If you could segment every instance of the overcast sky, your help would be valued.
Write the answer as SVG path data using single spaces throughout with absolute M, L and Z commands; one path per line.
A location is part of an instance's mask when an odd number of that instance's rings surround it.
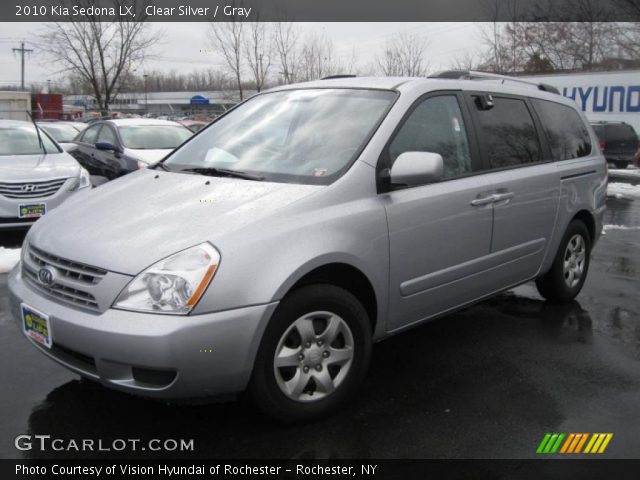
M 464 56 L 466 52 L 477 52 L 479 45 L 478 24 L 460 22 L 456 23 L 302 23 L 298 25 L 303 33 L 315 31 L 333 40 L 335 54 L 346 63 L 356 57 L 359 67 L 365 67 L 375 61 L 376 54 L 384 48 L 385 43 L 397 33 L 404 31 L 425 37 L 428 41 L 426 57 L 432 70 L 448 68 L 454 58 Z M 188 72 L 198 68 L 222 68 L 221 59 L 212 53 L 201 53 L 200 50 L 210 48 L 208 41 L 210 25 L 206 23 L 153 23 L 151 28 L 163 30 L 163 41 L 154 48 L 157 58 L 149 61 L 140 69 L 145 70 L 158 69 L 168 71 L 172 69 Z M 34 23 L 0 23 L 0 85 L 20 84 L 20 56 L 12 52 L 12 48 L 19 47 L 22 40 L 26 42 L 25 47 L 35 50 L 26 60 L 25 83 L 44 82 L 48 79 L 54 82 L 61 77 L 55 66 L 47 62 L 47 58 L 38 52 L 38 34 L 42 32 L 42 24 Z

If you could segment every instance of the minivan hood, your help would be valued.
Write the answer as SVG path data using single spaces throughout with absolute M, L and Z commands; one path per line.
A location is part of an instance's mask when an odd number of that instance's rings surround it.
M 79 173 L 79 165 L 75 159 L 65 152 L 60 153 L 28 155 L 0 155 L 0 179 L 7 182 L 48 180 L 50 179 L 77 176 Z
M 71 198 L 35 223 L 28 236 L 29 241 L 46 252 L 78 262 L 116 272 L 135 275 L 162 258 L 205 241 L 210 241 L 215 245 L 218 238 L 263 218 L 277 210 L 325 187 L 319 186 L 264 182 L 142 169 L 96 188 L 86 194 Z

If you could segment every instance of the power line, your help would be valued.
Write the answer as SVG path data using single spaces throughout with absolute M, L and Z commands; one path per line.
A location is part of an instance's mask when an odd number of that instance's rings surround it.
M 34 49 L 26 49 L 25 47 L 25 43 L 23 40 L 21 43 L 21 47 L 19 48 L 14 48 L 12 49 L 14 53 L 19 52 L 21 56 L 21 89 L 24 90 L 25 65 L 25 54 L 28 53 L 32 53 Z

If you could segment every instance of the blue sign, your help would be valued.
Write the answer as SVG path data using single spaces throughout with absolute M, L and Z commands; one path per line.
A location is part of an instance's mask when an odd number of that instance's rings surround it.
M 203 96 L 199 95 L 194 95 L 196 96 L 191 97 L 190 102 L 191 105 L 209 105 L 209 99 Z
M 622 85 L 598 87 L 598 86 L 563 88 L 563 95 L 576 101 L 583 111 L 602 112 L 612 112 L 629 113 L 640 112 L 640 85 L 623 86 Z

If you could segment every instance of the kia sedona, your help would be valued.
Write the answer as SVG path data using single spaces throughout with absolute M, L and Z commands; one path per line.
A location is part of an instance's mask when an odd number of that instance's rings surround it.
M 142 169 L 107 184 L 43 218 L 28 233 L 20 264 L 9 275 L 12 314 L 29 342 L 46 355 L 81 376 L 127 393 L 169 400 L 212 397 L 246 391 L 266 414 L 287 422 L 305 422 L 330 413 L 355 394 L 367 370 L 374 343 L 533 279 L 548 301 L 569 302 L 580 292 L 588 273 L 591 252 L 600 235 L 606 196 L 606 165 L 595 134 L 576 105 L 546 86 L 471 72 L 447 72 L 432 78 L 336 78 L 280 87 L 255 95 L 220 117 L 153 168 Z

